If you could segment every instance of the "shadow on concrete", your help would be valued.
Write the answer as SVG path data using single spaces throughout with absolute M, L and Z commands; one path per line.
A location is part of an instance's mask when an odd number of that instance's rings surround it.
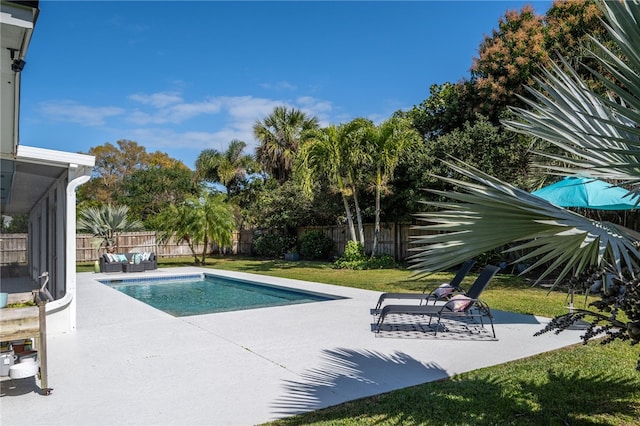
M 447 378 L 447 373 L 436 363 L 425 364 L 401 352 L 388 355 L 366 350 L 362 351 L 338 348 L 333 350 L 324 350 L 321 367 L 308 370 L 302 374 L 301 381 L 284 381 L 284 395 L 276 400 L 272 406 L 277 416 L 289 416 L 338 404 L 346 401 L 382 393 L 417 384 Z
M 350 424 L 356 417 L 364 424 L 405 424 L 543 425 L 588 425 L 595 424 L 585 418 L 603 416 L 602 424 L 638 424 L 640 410 L 634 402 L 639 383 L 636 377 L 614 377 L 601 373 L 556 371 L 550 366 L 542 380 L 538 377 L 510 377 L 506 375 L 477 374 L 463 379 L 447 380 L 430 383 L 339 405 L 305 415 L 280 419 L 277 425 L 295 425 L 311 423 Z M 390 375 L 409 375 L 422 368 L 424 373 L 437 375 L 438 367 L 406 364 L 372 354 L 344 354 L 340 357 L 337 351 L 336 367 L 361 373 L 353 377 L 331 370 L 310 372 L 310 379 L 317 379 L 318 383 L 287 383 L 288 394 L 275 405 L 283 415 L 320 408 L 331 400 L 323 395 L 329 391 L 341 392 L 343 386 L 362 381 L 361 387 L 372 385 L 386 372 Z M 323 381 L 323 374 L 329 374 Z
M 19 379 L 3 379 L 0 383 L 0 398 L 8 397 L 12 397 L 24 395 L 31 393 L 44 394 L 40 388 L 36 383 L 35 375 L 27 378 Z

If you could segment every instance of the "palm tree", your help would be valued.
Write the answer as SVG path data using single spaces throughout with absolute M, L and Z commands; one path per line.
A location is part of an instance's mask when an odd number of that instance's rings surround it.
M 382 192 L 388 190 L 387 184 L 392 177 L 395 169 L 400 159 L 404 152 L 417 144 L 420 140 L 420 136 L 416 129 L 410 126 L 406 120 L 397 117 L 393 117 L 376 126 L 369 128 L 367 135 L 367 146 L 374 168 L 375 206 L 375 215 L 374 238 L 372 248 L 372 256 L 377 255 L 377 246 L 380 229 L 381 199 Z
M 344 155 L 345 126 L 331 125 L 325 128 L 313 130 L 308 133 L 308 138 L 302 146 L 295 164 L 296 175 L 302 180 L 304 193 L 311 193 L 312 182 L 326 177 L 330 183 L 341 196 L 352 241 L 358 241 L 355 228 L 351 209 L 348 198 L 353 195 L 352 189 L 347 183 L 347 167 Z
M 374 126 L 371 120 L 360 117 L 354 119 L 343 126 L 342 139 L 341 144 L 342 156 L 346 169 L 347 182 L 351 190 L 354 203 L 359 242 L 363 249 L 365 242 L 364 229 L 361 209 L 359 204 L 358 189 L 364 179 L 367 169 L 371 163 L 371 157 L 366 147 L 368 134 Z
M 516 243 L 509 251 L 522 254 L 518 260 L 532 262 L 530 270 L 549 263 L 540 279 L 554 271 L 559 271 L 556 283 L 570 275 L 578 278 L 592 269 L 603 270 L 615 275 L 615 285 L 602 294 L 602 301 L 594 306 L 603 311 L 577 310 L 557 319 L 551 326 L 563 329 L 569 322 L 584 318 L 594 318 L 585 338 L 609 332 L 609 327 L 596 327 L 599 322 L 607 322 L 619 331 L 609 333 L 608 340 L 618 337 L 640 344 L 640 288 L 636 279 L 628 280 L 627 275 L 636 276 L 635 267 L 640 259 L 640 253 L 634 244 L 639 239 L 637 233 L 624 227 L 605 222 L 595 221 L 561 208 L 490 176 L 455 159 L 446 162 L 456 172 L 470 179 L 466 182 L 448 175 L 439 178 L 460 188 L 455 192 L 429 191 L 450 198 L 446 203 L 426 202 L 442 211 L 422 213 L 421 218 L 430 223 L 418 228 L 441 233 L 419 238 L 413 266 L 419 273 L 447 268 L 488 250 Z M 547 165 L 556 174 L 599 177 L 631 184 L 630 197 L 637 197 L 640 193 L 640 71 L 640 1 L 634 0 L 625 2 L 599 2 L 607 21 L 607 28 L 621 53 L 620 57 L 596 40 L 590 54 L 612 77 L 612 80 L 595 71 L 590 72 L 609 90 L 609 97 L 598 96 L 580 78 L 564 59 L 548 67 L 537 80 L 539 89 L 528 89 L 533 99 L 523 99 L 530 109 L 511 108 L 520 120 L 505 123 L 511 130 L 541 138 L 565 153 L 540 153 L 561 166 Z M 618 310 L 627 315 L 626 323 L 617 319 Z
M 231 244 L 235 224 L 233 211 L 230 205 L 225 202 L 225 197 L 221 194 L 208 193 L 202 196 L 190 198 L 178 206 L 172 205 L 162 213 L 162 228 L 158 234 L 158 241 L 167 242 L 172 236 L 180 242 L 186 242 L 193 255 L 195 264 L 205 264 L 207 254 L 210 244 L 214 244 L 221 249 Z M 197 247 L 202 244 L 202 253 L 197 253 Z
M 128 206 L 118 206 L 105 205 L 98 207 L 90 207 L 85 209 L 80 212 L 77 222 L 77 231 L 89 233 L 96 237 L 96 241 L 99 248 L 104 247 L 108 253 L 112 253 L 116 252 L 118 247 L 118 237 L 121 233 L 126 232 L 138 231 L 145 229 L 141 221 L 128 219 Z
M 252 155 L 242 155 L 247 143 L 239 140 L 235 139 L 230 142 L 228 149 L 224 152 L 220 152 L 214 149 L 206 149 L 201 152 L 196 161 L 196 177 L 213 183 L 220 183 L 226 187 L 229 198 L 238 193 L 246 179 L 247 175 L 254 170 L 256 165 Z
M 304 133 L 318 127 L 318 120 L 314 117 L 309 117 L 301 111 L 293 108 L 289 110 L 285 107 L 276 107 L 272 113 L 261 121 L 257 120 L 253 127 L 253 131 L 260 144 L 256 150 L 256 158 L 266 172 L 280 183 L 289 179 L 300 143 Z

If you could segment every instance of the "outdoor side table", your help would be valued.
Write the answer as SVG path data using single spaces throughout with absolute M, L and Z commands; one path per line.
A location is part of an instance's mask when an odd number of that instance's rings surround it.
M 123 272 L 129 273 L 130 272 L 144 272 L 145 269 L 143 264 L 130 263 L 126 263 L 124 264 L 123 265 Z

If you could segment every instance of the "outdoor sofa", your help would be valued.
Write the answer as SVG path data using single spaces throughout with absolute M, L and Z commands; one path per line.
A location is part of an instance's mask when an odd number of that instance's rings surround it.
M 100 272 L 126 272 L 130 270 L 126 266 L 132 264 L 141 266 L 135 269 L 131 269 L 131 271 L 144 271 L 157 269 L 157 258 L 155 253 L 151 252 L 143 252 L 141 253 L 132 253 L 118 254 L 106 253 L 100 256 Z

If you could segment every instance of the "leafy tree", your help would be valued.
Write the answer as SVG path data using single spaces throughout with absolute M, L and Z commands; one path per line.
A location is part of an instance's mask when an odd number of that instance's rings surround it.
M 28 233 L 28 229 L 29 219 L 28 214 L 18 214 L 14 215 L 9 215 L 11 216 L 2 215 L 2 230 L 1 228 L 3 234 L 18 233 Z
M 165 168 L 170 168 L 175 165 L 188 169 L 184 164 L 177 160 L 171 158 L 165 153 L 160 152 L 148 153 L 145 148 L 134 141 L 126 140 L 118 140 L 116 146 L 108 142 L 103 145 L 90 148 L 88 154 L 96 157 L 96 163 L 94 167 L 91 180 L 78 189 L 78 200 L 81 206 L 86 205 L 116 204 L 114 195 L 121 191 L 122 182 L 134 172 L 152 167 Z
M 428 159 L 427 168 L 431 173 L 439 175 L 445 173 L 441 160 L 446 160 L 451 154 L 468 164 L 506 181 L 519 185 L 524 184 L 529 171 L 530 156 L 529 151 L 529 139 L 507 131 L 489 122 L 485 117 L 478 115 L 473 123 L 467 122 L 464 126 L 438 138 L 434 141 L 426 144 L 426 154 Z M 433 183 L 438 183 L 434 178 Z
M 402 115 L 412 121 L 413 125 L 425 140 L 429 140 L 445 134 L 455 129 L 461 128 L 465 123 L 474 119 L 474 114 L 479 108 L 480 101 L 477 97 L 475 83 L 468 81 L 463 81 L 455 84 L 451 83 L 435 84 L 430 87 L 430 96 L 418 106 L 414 106 L 410 111 Z
M 180 242 L 186 242 L 194 257 L 195 265 L 206 263 L 206 256 L 211 244 L 216 244 L 220 250 L 231 244 L 235 224 L 232 207 L 225 200 L 225 195 L 208 193 L 200 197 L 193 197 L 189 198 L 179 205 L 169 205 L 161 214 L 163 227 L 159 230 L 158 237 L 161 242 L 166 242 L 173 236 Z M 197 254 L 196 247 L 202 245 L 202 252 Z
M 193 180 L 193 173 L 180 163 L 174 163 L 171 167 L 152 166 L 147 168 L 137 169 L 123 179 L 120 185 L 120 189 L 113 197 L 118 203 L 129 206 L 131 215 L 140 220 L 150 229 L 157 229 L 157 220 L 156 216 L 170 204 L 178 204 L 184 201 L 187 197 L 197 195 L 202 187 Z
M 597 310 L 579 309 L 558 318 L 549 328 L 563 329 L 579 319 L 591 318 L 591 324 L 584 336 L 585 340 L 605 333 L 605 343 L 617 338 L 630 341 L 632 345 L 640 342 L 640 286 L 636 267 L 640 254 L 635 244 L 639 237 L 636 232 L 621 226 L 589 219 L 569 210 L 560 208 L 460 161 L 453 160 L 447 163 L 451 169 L 468 178 L 470 182 L 443 175 L 440 179 L 458 187 L 455 192 L 431 191 L 450 200 L 443 203 L 426 203 L 443 211 L 421 213 L 420 217 L 431 223 L 420 228 L 443 233 L 423 237 L 417 242 L 421 245 L 413 266 L 420 271 L 446 269 L 464 259 L 513 242 L 517 245 L 508 250 L 516 254 L 517 262 L 532 262 L 528 270 L 545 265 L 539 279 L 557 271 L 556 284 L 569 275 L 577 279 L 593 270 L 612 275 L 614 285 L 604 289 L 601 301 L 590 305 Z M 612 78 L 594 71 L 593 75 L 610 92 L 608 96 L 602 96 L 588 86 L 567 61 L 550 64 L 538 80 L 540 90 L 529 89 L 534 100 L 524 100 L 530 109 L 512 108 L 519 120 L 512 120 L 505 123 L 511 130 L 540 138 L 561 149 L 563 154 L 547 154 L 551 159 L 563 162 L 567 167 L 548 165 L 554 173 L 605 178 L 633 183 L 632 197 L 640 195 L 640 164 L 636 155 L 640 142 L 640 1 L 601 2 L 600 6 L 607 19 L 607 28 L 619 51 L 612 51 L 593 38 L 595 49 L 586 51 Z M 618 316 L 623 312 L 627 321 Z
M 253 127 L 253 131 L 260 144 L 256 150 L 256 158 L 266 172 L 281 184 L 290 178 L 294 162 L 304 133 L 318 127 L 318 120 L 314 117 L 309 117 L 298 109 L 282 107 L 276 107 L 273 112 L 262 120 L 257 120 Z
M 497 121 L 497 115 L 508 105 L 518 101 L 514 95 L 524 93 L 523 84 L 532 84 L 534 73 L 540 64 L 548 63 L 549 55 L 545 45 L 545 36 L 542 16 L 536 14 L 530 5 L 525 5 L 520 12 L 514 11 L 508 11 L 500 21 L 497 30 L 493 30 L 492 35 L 485 37 L 479 48 L 479 56 L 475 58 L 472 68 L 472 75 L 482 103 L 480 111 L 493 121 Z
M 425 144 L 419 144 L 412 150 L 406 151 L 400 159 L 395 171 L 393 179 L 390 181 L 391 191 L 382 201 L 383 222 L 387 218 L 392 218 L 396 222 L 411 222 L 415 220 L 414 214 L 422 210 L 424 207 L 421 201 L 424 197 L 429 195 L 422 192 L 423 188 L 431 187 L 435 180 L 430 173 L 432 172 L 434 160 L 429 153 Z
M 601 21 L 602 13 L 593 0 L 556 0 L 544 15 L 537 15 L 531 6 L 525 6 L 519 11 L 507 11 L 500 21 L 498 26 L 480 45 L 472 66 L 470 78 L 454 83 L 435 84 L 430 87 L 429 97 L 406 113 L 425 140 L 434 139 L 455 129 L 461 129 L 466 122 L 473 124 L 479 112 L 494 124 L 498 124 L 508 105 L 523 106 L 518 96 L 525 95 L 524 84 L 532 86 L 538 70 L 559 54 L 567 58 L 576 68 L 579 62 L 585 64 L 575 69 L 586 79 L 589 86 L 601 92 L 603 88 L 586 67 L 593 68 L 601 73 L 606 72 L 596 61 L 592 61 L 583 46 L 590 41 L 590 36 L 597 36 L 610 49 L 615 49 Z
M 373 174 L 375 193 L 375 214 L 374 237 L 372 248 L 372 257 L 377 254 L 377 246 L 380 229 L 381 206 L 380 202 L 382 193 L 389 190 L 388 184 L 403 153 L 419 143 L 420 137 L 416 130 L 409 125 L 408 121 L 394 117 L 376 126 L 368 129 L 367 136 L 367 147 L 368 155 L 371 159 L 374 170 Z
M 313 197 L 305 196 L 301 187 L 293 179 L 280 185 L 274 179 L 253 179 L 243 190 L 236 199 L 242 211 L 242 227 L 246 226 L 261 229 L 281 229 L 288 235 L 295 235 L 296 228 L 302 226 L 335 224 L 336 219 L 343 210 L 327 186 L 326 182 L 316 182 L 312 188 Z
M 472 68 L 472 79 L 475 83 L 480 102 L 478 111 L 495 123 L 507 105 L 524 106 L 518 97 L 525 94 L 524 85 L 533 86 L 535 77 L 540 67 L 548 65 L 558 54 L 568 59 L 575 69 L 585 80 L 589 86 L 602 93 L 603 89 L 587 68 L 591 67 L 602 73 L 603 69 L 597 62 L 590 59 L 588 52 L 591 37 L 598 37 L 609 49 L 613 47 L 601 19 L 602 13 L 595 2 L 591 0 L 570 1 L 556 0 L 543 16 L 535 14 L 531 6 L 524 6 L 520 12 L 508 11 L 499 23 L 498 29 L 493 31 L 491 36 L 486 38 L 480 46 Z
M 601 73 L 606 72 L 599 63 L 591 58 L 587 50 L 591 44 L 591 37 L 595 37 L 609 49 L 620 54 L 615 45 L 611 40 L 603 22 L 603 13 L 594 0 L 580 1 L 561 1 L 555 0 L 545 15 L 545 38 L 546 48 L 554 57 L 559 54 L 568 60 L 572 66 L 582 77 L 589 86 L 600 93 L 604 93 L 604 87 L 600 84 L 598 79 L 594 79 L 588 68 L 594 69 Z
M 77 220 L 77 231 L 92 234 L 96 239 L 97 244 L 99 248 L 104 248 L 109 253 L 113 253 L 117 251 L 118 247 L 118 236 L 122 233 L 143 230 L 143 225 L 140 221 L 128 219 L 129 206 L 117 206 L 105 205 L 100 207 L 90 207 L 80 211 Z
M 214 149 L 207 149 L 202 151 L 199 155 L 196 161 L 196 178 L 204 180 L 213 183 L 218 183 L 225 186 L 229 199 L 235 195 L 246 185 L 247 175 L 254 172 L 257 168 L 257 164 L 251 155 L 243 155 L 243 152 L 246 147 L 246 142 L 235 139 L 230 142 L 228 149 L 224 152 L 219 152 Z
M 448 159 L 452 155 L 468 164 L 485 171 L 517 186 L 527 188 L 531 186 L 530 180 L 533 176 L 530 165 L 532 158 L 530 150 L 530 137 L 510 132 L 490 122 L 484 117 L 477 115 L 474 121 L 466 123 L 460 128 L 420 145 L 413 145 L 412 149 L 404 152 L 400 158 L 393 177 L 389 182 L 390 192 L 382 201 L 381 212 L 398 221 L 413 221 L 413 215 L 426 207 L 418 200 L 426 198 L 432 201 L 442 200 L 439 196 L 421 193 L 420 188 L 428 188 L 442 190 L 450 190 L 454 187 L 440 180 L 435 176 L 451 174 L 450 169 L 441 161 Z

